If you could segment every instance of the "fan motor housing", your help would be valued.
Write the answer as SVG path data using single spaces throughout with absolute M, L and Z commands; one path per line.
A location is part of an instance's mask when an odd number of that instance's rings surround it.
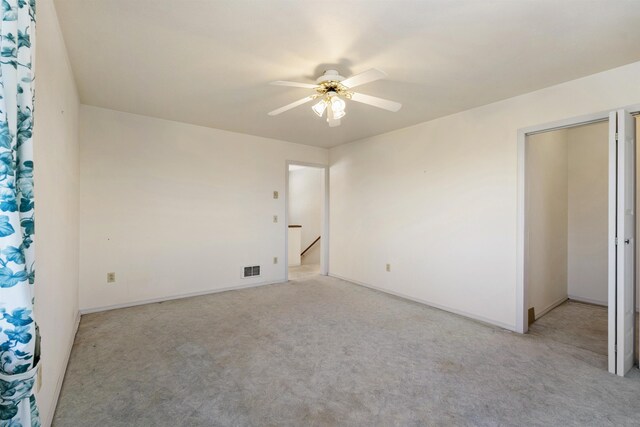
M 319 84 L 325 82 L 332 81 L 339 82 L 345 80 L 345 77 L 341 76 L 338 72 L 337 70 L 326 70 L 323 75 L 316 79 L 316 82 Z
M 316 80 L 319 86 L 316 90 L 317 96 L 322 97 L 329 94 L 334 96 L 337 95 L 350 99 L 352 94 L 352 93 L 348 91 L 348 88 L 341 84 L 341 81 L 346 79 L 335 70 L 327 70 L 323 75 Z

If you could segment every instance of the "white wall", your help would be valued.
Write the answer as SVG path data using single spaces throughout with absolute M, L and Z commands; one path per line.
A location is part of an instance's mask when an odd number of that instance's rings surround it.
M 306 249 L 317 237 L 321 235 L 322 225 L 322 207 L 324 188 L 324 170 L 319 168 L 308 167 L 294 168 L 289 173 L 289 224 L 295 224 L 302 225 L 302 250 Z M 323 241 L 318 241 L 302 258 L 302 264 L 320 264 L 321 246 Z
M 302 237 L 302 231 L 301 227 L 297 226 L 290 226 L 288 229 L 288 243 L 287 248 L 288 254 L 287 259 L 289 267 L 295 267 L 301 265 L 301 255 L 302 247 L 301 243 Z
M 526 143 L 526 223 L 525 278 L 528 294 L 529 308 L 533 307 L 537 318 L 541 316 L 567 298 L 568 290 L 568 149 L 566 129 L 528 136 Z
M 37 7 L 36 94 L 34 138 L 36 220 L 36 260 L 35 315 L 42 333 L 42 387 L 37 396 L 44 427 L 50 424 L 74 336 L 78 318 L 78 272 L 79 172 L 78 119 L 79 101 L 53 3 L 49 0 L 39 0 Z
M 568 296 L 573 299 L 606 305 L 608 294 L 608 138 L 608 121 L 567 129 L 568 159 L 568 219 Z
M 85 310 L 283 280 L 285 276 L 285 198 L 273 199 L 274 189 L 284 194 L 287 160 L 327 164 L 328 150 L 131 114 L 82 105 L 80 116 L 81 163 L 80 218 L 80 307 Z M 262 265 L 262 277 L 241 279 L 241 269 L 244 265 Z M 106 284 L 107 272 L 116 272 L 116 284 Z M 273 215 L 279 215 L 279 223 L 273 223 Z M 278 257 L 280 262 L 274 266 L 272 257 Z
M 349 279 L 512 329 L 516 327 L 517 131 L 521 128 L 633 104 L 640 103 L 639 62 L 552 87 L 331 149 L 330 244 L 331 274 Z M 385 263 L 391 263 L 391 272 L 385 272 Z

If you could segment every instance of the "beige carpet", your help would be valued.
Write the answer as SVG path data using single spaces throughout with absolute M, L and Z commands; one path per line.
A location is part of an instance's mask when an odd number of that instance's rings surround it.
M 603 369 L 607 369 L 608 340 L 608 309 L 604 307 L 572 301 L 567 301 L 549 312 L 531 325 L 530 333 L 551 340 L 567 344 L 594 352 L 603 356 Z
M 332 278 L 316 277 L 305 280 L 129 308 L 83 316 L 54 421 L 55 426 L 448 426 L 607 426 L 639 425 L 640 421 L 640 376 L 635 369 L 630 378 L 614 377 L 602 368 L 605 355 L 536 333 L 520 335 Z
M 313 276 L 316 276 L 320 274 L 320 264 L 304 264 L 299 266 L 289 267 L 288 274 L 289 280 L 298 280 L 310 278 Z

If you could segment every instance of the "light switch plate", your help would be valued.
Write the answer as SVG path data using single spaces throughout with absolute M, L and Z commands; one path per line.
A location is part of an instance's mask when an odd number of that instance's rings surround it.
M 277 191 L 273 191 L 273 197 L 274 199 L 278 199 L 279 197 L 279 192 Z
M 276 223 L 278 222 L 278 217 L 279 216 L 275 215 L 273 217 L 273 222 Z
M 116 279 L 115 276 L 115 272 L 110 272 L 108 273 L 107 274 L 107 283 L 115 283 Z
M 273 264 L 278 264 L 278 257 L 274 257 L 273 260 Z
M 386 266 L 386 271 L 389 272 L 391 271 L 391 265 L 387 263 Z

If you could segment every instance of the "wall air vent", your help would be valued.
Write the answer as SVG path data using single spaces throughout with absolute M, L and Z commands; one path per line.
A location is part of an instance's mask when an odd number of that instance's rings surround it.
M 243 273 L 242 277 L 244 278 L 260 276 L 260 266 L 248 266 L 243 268 Z

